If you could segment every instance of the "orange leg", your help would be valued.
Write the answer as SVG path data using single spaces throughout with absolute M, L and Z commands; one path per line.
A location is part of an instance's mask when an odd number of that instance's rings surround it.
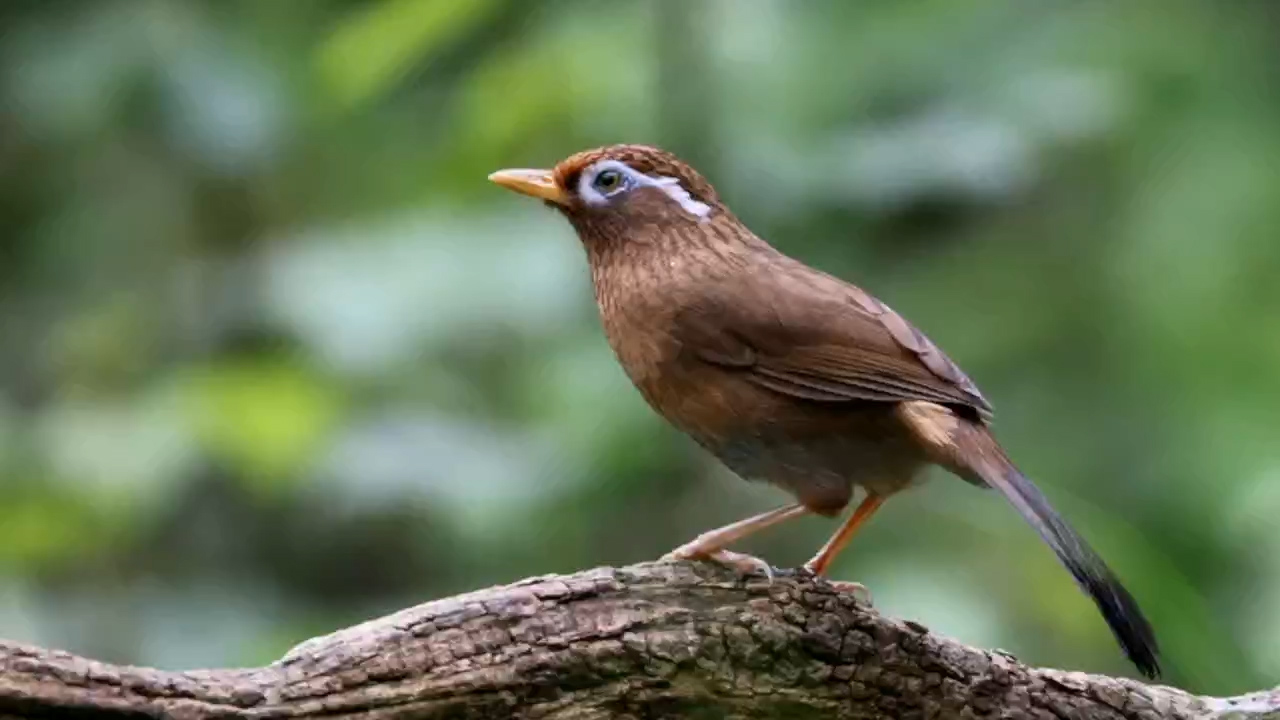
M 884 501 L 884 497 L 869 493 L 849 518 L 810 561 L 804 567 L 816 575 L 824 575 L 835 558 L 846 546 L 854 534 L 874 513 Z

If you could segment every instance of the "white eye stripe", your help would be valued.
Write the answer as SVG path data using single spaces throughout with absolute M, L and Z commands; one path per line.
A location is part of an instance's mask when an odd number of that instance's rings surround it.
M 707 204 L 693 198 L 689 192 L 683 187 L 677 179 L 668 177 L 660 177 L 654 180 L 654 184 L 675 201 L 688 213 L 704 221 L 711 212 L 711 207 Z
M 702 221 L 706 220 L 712 210 L 710 206 L 693 198 L 691 194 L 683 187 L 678 179 L 664 176 L 655 178 L 639 172 L 621 162 L 614 160 L 603 160 L 591 166 L 581 174 L 578 183 L 578 196 L 589 205 L 600 206 L 608 204 L 611 196 L 637 186 L 657 188 L 681 206 L 683 210 Z M 612 170 L 623 174 L 624 182 L 608 195 L 603 194 L 593 186 L 597 177 L 606 170 Z

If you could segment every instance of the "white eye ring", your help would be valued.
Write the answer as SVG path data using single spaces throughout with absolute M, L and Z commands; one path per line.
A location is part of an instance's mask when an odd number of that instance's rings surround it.
M 611 198 L 639 184 L 638 180 L 642 175 L 623 163 L 615 160 L 605 160 L 592 165 L 583 172 L 578 183 L 578 195 L 587 205 L 598 206 L 608 205 Z M 596 186 L 599 178 L 607 173 L 616 173 L 620 180 L 613 188 L 602 191 Z
M 624 189 L 626 184 L 626 178 L 620 171 L 610 168 L 606 168 L 597 173 L 592 183 L 593 188 L 605 195 L 610 196 Z M 606 181 L 613 181 L 607 184 Z
M 685 212 L 704 222 L 712 211 L 710 206 L 693 198 L 677 179 L 663 176 L 655 178 L 639 172 L 617 160 L 604 160 L 590 166 L 582 173 L 578 182 L 578 195 L 588 206 L 607 206 L 613 198 L 636 187 L 653 187 L 660 190 L 679 205 Z M 602 192 L 595 185 L 602 174 L 610 171 L 618 173 L 621 181 L 613 188 Z

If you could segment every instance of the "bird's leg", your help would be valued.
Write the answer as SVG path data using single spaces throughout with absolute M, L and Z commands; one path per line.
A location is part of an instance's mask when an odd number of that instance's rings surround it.
M 856 532 L 884 502 L 884 496 L 869 493 L 851 515 L 813 558 L 805 564 L 805 568 L 817 576 L 825 575 L 832 561 L 846 546 Z M 870 592 L 860 583 L 840 581 L 831 583 L 841 589 L 868 596 Z
M 728 545 L 766 528 L 809 512 L 803 505 L 793 504 L 757 515 L 701 534 L 691 541 L 664 555 L 662 560 L 697 559 L 708 559 L 733 568 L 744 574 L 760 572 L 772 579 L 772 569 L 768 563 L 756 557 L 723 549 Z

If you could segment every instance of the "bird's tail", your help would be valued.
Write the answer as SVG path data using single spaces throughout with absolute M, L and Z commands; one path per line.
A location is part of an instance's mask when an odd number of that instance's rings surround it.
M 1148 678 L 1159 676 L 1158 647 L 1152 629 L 1133 598 L 1102 560 L 1076 531 L 1054 510 L 1040 490 L 1010 463 L 1006 462 L 1003 467 L 981 474 L 987 484 L 1000 491 L 1051 548 L 1079 585 L 1093 600 L 1129 659 Z
M 915 412 L 915 423 L 908 419 L 921 435 L 919 421 L 933 430 L 932 437 L 924 438 L 949 468 L 972 481 L 987 485 L 999 491 L 1050 547 L 1081 588 L 1092 598 L 1126 655 L 1143 675 L 1153 679 L 1160 674 L 1158 645 L 1151 627 L 1133 598 L 1098 555 L 1052 506 L 1040 490 L 1014 466 L 985 427 L 952 415 L 947 423 Z M 938 447 L 945 435 L 948 447 Z

